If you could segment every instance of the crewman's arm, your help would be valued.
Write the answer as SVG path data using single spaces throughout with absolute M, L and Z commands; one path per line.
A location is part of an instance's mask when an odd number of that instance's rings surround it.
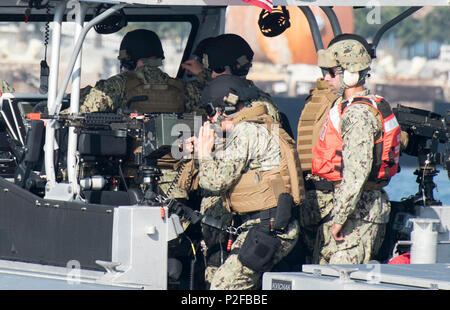
M 333 222 L 339 224 L 344 224 L 350 214 L 355 210 L 358 200 L 360 199 L 364 184 L 368 178 L 371 171 L 373 159 L 373 152 L 375 137 L 379 131 L 377 121 L 373 114 L 369 110 L 370 108 L 364 104 L 354 104 L 347 109 L 343 115 L 341 121 L 341 135 L 343 139 L 343 148 L 342 152 L 343 160 L 343 178 L 339 187 L 336 188 L 334 198 L 335 196 Z

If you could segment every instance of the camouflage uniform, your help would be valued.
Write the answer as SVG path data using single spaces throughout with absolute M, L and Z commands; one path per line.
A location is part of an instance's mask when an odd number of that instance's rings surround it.
M 2 80 L 0 80 L 0 93 L 10 93 L 14 92 L 14 90 L 6 81 Z
M 219 159 L 208 157 L 201 160 L 199 166 L 199 186 L 209 191 L 217 193 L 224 193 L 231 189 L 242 173 L 250 169 L 258 169 L 262 171 L 270 170 L 279 166 L 281 156 L 279 146 L 274 137 L 269 133 L 264 125 L 248 122 L 241 122 L 235 126 L 226 143 L 224 151 Z M 211 282 L 211 289 L 255 289 L 259 288 L 262 274 L 246 267 L 239 261 L 237 253 L 247 235 L 247 229 L 260 223 L 259 219 L 246 221 L 240 226 L 244 231 L 239 234 L 233 244 L 230 254 L 226 260 L 216 271 Z M 299 226 L 297 220 L 292 218 L 285 232 L 277 235 L 281 242 L 281 247 L 273 259 L 273 266 L 290 252 L 297 241 Z
M 202 244 L 203 253 L 207 260 L 208 260 L 205 272 L 205 281 L 210 283 L 215 272 L 222 263 L 228 254 L 224 250 L 226 246 L 227 239 L 225 235 L 216 229 L 203 226 L 202 230 L 204 237 Z M 200 211 L 203 214 L 222 220 L 222 222 L 228 225 L 231 223 L 231 216 L 224 206 L 222 199 L 219 195 L 203 190 Z M 275 121 L 279 122 L 280 120 L 279 110 L 272 100 L 269 94 L 259 90 L 259 94 L 258 98 L 252 101 L 250 105 L 255 106 L 265 104 L 268 109 L 268 113 Z M 219 145 L 223 145 L 226 140 L 217 141 L 220 139 L 216 135 L 215 140 L 215 156 L 219 158 L 221 153 Z M 247 80 L 252 87 L 254 85 L 252 81 Z
M 301 229 L 301 233 L 300 235 L 305 247 L 305 263 L 312 263 L 313 253 L 315 246 L 318 229 L 321 223 L 330 213 L 333 208 L 333 190 L 325 191 L 317 189 L 307 189 L 305 199 L 301 205 L 299 221 Z M 320 181 L 320 177 L 309 173 L 305 177 L 306 182 L 310 180 Z
M 228 237 L 226 233 L 217 229 L 206 225 L 202 225 L 202 235 L 203 237 L 201 243 L 203 254 L 206 260 L 205 276 L 205 280 L 209 285 L 215 273 L 219 266 L 224 262 L 228 255 L 226 247 Z M 232 219 L 231 213 L 225 208 L 221 196 L 216 192 L 212 192 L 205 189 L 201 189 L 201 197 L 200 214 L 210 216 L 216 219 L 220 219 L 224 225 L 231 225 Z M 214 158 L 219 159 L 223 154 L 223 149 L 225 142 L 225 138 L 215 136 Z
M 88 87 L 82 90 L 80 96 L 80 102 L 84 102 L 80 107 L 80 113 L 103 112 L 111 112 L 115 111 L 119 108 L 123 108 L 127 105 L 125 93 L 127 74 L 125 71 L 105 80 L 101 80 L 96 83 L 95 87 Z M 157 67 L 149 65 L 144 65 L 135 69 L 138 78 L 144 80 L 146 84 L 165 83 L 171 78 Z M 185 105 L 186 113 L 195 112 L 204 112 L 199 105 L 201 92 L 194 83 L 185 83 Z
M 384 190 L 370 190 L 364 189 L 364 185 L 368 178 L 372 167 L 374 142 L 382 133 L 383 129 L 366 104 L 354 104 L 349 107 L 342 116 L 340 125 L 343 142 L 343 178 L 339 185 L 335 187 L 334 196 L 334 205 L 330 218 L 321 225 L 319 229 L 314 256 L 314 262 L 319 263 L 346 264 L 358 264 L 367 263 L 377 252 L 384 238 L 385 228 L 389 218 L 390 206 L 388 196 Z M 344 241 L 335 241 L 330 232 L 332 223 L 343 224 L 342 232 L 344 236 Z M 369 91 L 362 91 L 354 96 L 367 96 Z

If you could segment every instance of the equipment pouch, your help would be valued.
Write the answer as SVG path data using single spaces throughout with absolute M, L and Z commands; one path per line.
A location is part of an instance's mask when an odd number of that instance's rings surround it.
M 294 203 L 293 198 L 290 194 L 286 193 L 283 193 L 279 195 L 275 221 L 272 228 L 276 231 L 279 230 L 284 230 L 287 226 L 288 225 L 292 215 L 292 208 L 294 207 Z
M 280 240 L 276 237 L 269 234 L 256 227 L 254 227 L 249 230 L 245 240 L 238 254 L 238 258 L 243 265 L 255 271 L 261 272 L 268 271 L 272 267 L 274 255 L 281 245 Z

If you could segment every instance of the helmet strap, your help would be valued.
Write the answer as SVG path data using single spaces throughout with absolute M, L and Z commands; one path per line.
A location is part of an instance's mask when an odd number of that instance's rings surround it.
M 340 97 L 344 94 L 345 89 L 348 88 L 344 83 L 343 81 L 344 79 L 344 72 L 342 67 L 338 66 L 336 69 L 337 73 L 339 74 L 340 80 L 340 87 L 336 95 Z
M 343 69 L 342 67 L 338 66 L 337 71 L 340 77 L 340 83 L 341 85 L 336 95 L 341 96 L 342 96 L 345 90 L 345 89 L 357 86 L 358 85 L 362 85 L 365 83 L 365 79 L 368 75 L 368 73 L 369 69 L 365 69 L 361 71 L 357 72 L 351 72 Z
M 217 118 L 216 123 L 219 128 L 221 127 L 221 124 L 224 119 L 228 117 L 224 115 L 223 115 L 222 111 L 219 111 L 220 113 L 218 117 Z

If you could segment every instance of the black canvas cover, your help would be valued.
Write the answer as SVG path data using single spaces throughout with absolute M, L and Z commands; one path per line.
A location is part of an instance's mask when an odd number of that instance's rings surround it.
M 11 183 L 0 177 L 0 259 L 45 264 L 65 267 L 70 261 L 75 260 L 80 263 L 81 268 L 103 271 L 103 267 L 96 265 L 95 260 L 111 261 L 113 222 L 113 207 L 100 205 L 49 200 L 45 200 Z

